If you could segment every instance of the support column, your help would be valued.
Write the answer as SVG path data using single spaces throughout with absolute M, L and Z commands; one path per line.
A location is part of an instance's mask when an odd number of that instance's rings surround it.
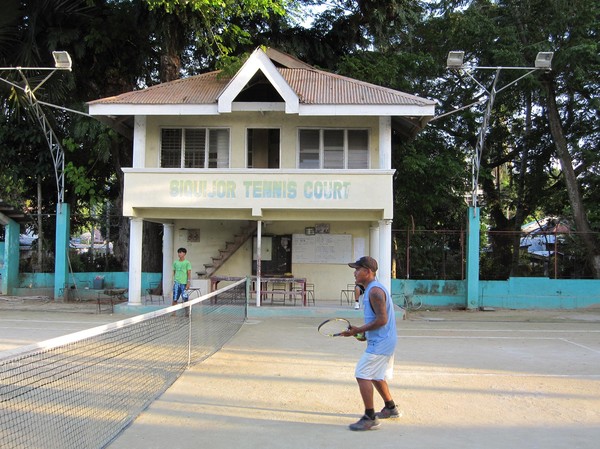
M 174 244 L 174 224 L 163 224 L 163 246 L 162 250 L 163 254 L 162 273 L 162 285 L 163 295 L 170 304 L 173 298 L 172 292 L 173 288 L 173 270 Z
M 380 239 L 379 234 L 380 230 L 378 226 L 370 226 L 369 249 L 369 255 L 379 261 L 380 255 L 379 247 L 380 243 Z
M 143 225 L 143 219 L 139 218 L 130 218 L 130 231 L 129 254 L 129 268 L 128 305 L 141 305 L 142 261 L 142 247 Z
M 480 207 L 468 207 L 468 228 L 467 243 L 466 266 L 466 278 L 467 286 L 466 291 L 467 295 L 466 300 L 466 305 L 467 309 L 474 309 L 478 307 L 479 303 L 479 272 L 480 228 Z
M 69 269 L 68 260 L 68 254 L 70 239 L 70 206 L 66 202 L 57 204 L 55 246 L 55 264 L 54 287 L 54 298 L 66 298 L 66 291 L 63 289 L 68 282 Z
M 3 253 L 0 257 L 3 261 L 3 267 L 0 273 L 2 277 L 1 288 L 2 295 L 9 295 L 13 293 L 13 289 L 18 286 L 18 280 L 20 256 L 20 245 L 19 241 L 20 231 L 20 225 L 13 220 L 0 214 L 0 223 L 5 226 L 5 242 L 3 246 Z
M 379 266 L 378 273 L 378 279 L 388 290 L 391 295 L 391 258 L 392 236 L 392 220 L 379 220 L 379 257 L 378 262 Z
M 258 220 L 257 225 L 257 237 L 256 260 L 256 289 L 256 306 L 260 307 L 262 281 L 261 280 L 262 248 L 262 220 Z
M 142 168 L 146 166 L 145 161 L 146 137 L 146 133 L 147 121 L 145 115 L 136 115 L 134 119 L 133 153 L 132 168 Z
M 379 169 L 391 169 L 392 165 L 391 156 L 392 134 L 391 117 L 379 117 Z

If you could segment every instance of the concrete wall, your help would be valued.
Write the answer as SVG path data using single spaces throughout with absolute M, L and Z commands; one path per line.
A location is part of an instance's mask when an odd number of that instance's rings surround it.
M 600 305 L 600 280 L 583 280 L 536 278 L 511 278 L 506 281 L 479 281 L 479 307 L 488 307 L 518 309 L 571 309 L 588 307 L 594 305 Z M 400 302 L 404 295 L 420 299 L 425 307 L 449 307 L 464 308 L 466 304 L 466 281 L 420 280 L 414 280 L 392 279 L 392 294 L 396 303 Z
M 479 306 L 514 309 L 570 309 L 583 308 L 600 304 L 600 280 L 572 280 L 540 278 L 512 278 L 506 281 L 480 281 L 479 298 Z M 392 293 L 394 302 L 399 303 L 405 295 L 420 299 L 423 303 L 423 307 L 445 307 L 464 308 L 466 304 L 466 281 L 413 280 L 392 279 Z M 16 296 L 51 295 L 54 278 L 54 273 L 21 273 L 19 277 L 19 288 L 13 289 Z M 70 281 L 74 277 L 80 289 L 93 288 L 93 283 L 96 276 L 104 276 L 104 288 L 127 288 L 128 273 L 118 272 L 116 273 L 77 273 L 70 275 Z M 149 287 L 150 283 L 160 282 L 161 273 L 142 273 L 142 291 Z M 231 261 L 235 267 L 243 261 Z M 311 278 L 317 277 L 317 273 L 312 273 Z M 244 257 L 244 265 L 248 257 Z M 347 276 L 342 276 L 345 282 Z M 334 296 L 339 296 L 337 290 Z M 247 253 L 252 250 L 246 248 Z
M 99 290 L 94 288 L 98 283 L 95 284 L 96 277 L 99 276 L 103 278 L 101 289 L 112 288 L 128 288 L 128 272 L 90 272 L 88 273 L 77 273 L 69 274 L 69 285 L 76 284 L 79 290 L 83 292 L 86 290 Z M 54 281 L 54 273 L 19 273 L 19 287 L 13 289 L 13 295 L 18 296 L 32 296 L 41 295 L 53 297 Z M 149 287 L 151 283 L 159 282 L 161 278 L 161 273 L 142 273 L 142 293 Z
M 353 270 L 346 264 L 316 264 L 292 263 L 292 272 L 295 277 L 306 278 L 308 283 L 314 284 L 317 303 L 320 298 L 328 300 L 339 299 L 341 290 L 346 288 L 347 283 L 354 283 Z M 330 234 L 351 234 L 353 242 L 352 256 L 348 262 L 352 261 L 359 257 L 355 254 L 357 238 L 365 244 L 363 250 L 369 251 L 369 223 L 355 222 L 330 222 Z M 250 241 L 244 246 L 226 264 L 217 271 L 214 275 L 229 276 L 245 276 L 251 272 L 252 248 L 252 242 Z M 303 234 L 306 226 L 315 226 L 315 221 L 300 221 L 296 222 L 275 222 L 263 227 L 263 235 Z

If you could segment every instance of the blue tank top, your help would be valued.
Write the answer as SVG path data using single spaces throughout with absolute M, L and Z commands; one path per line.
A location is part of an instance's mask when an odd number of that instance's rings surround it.
M 385 293 L 386 301 L 386 308 L 388 321 L 385 325 L 377 329 L 366 332 L 367 344 L 366 353 L 385 355 L 393 355 L 397 341 L 397 335 L 394 305 L 387 290 L 378 280 L 374 280 L 367 286 L 363 296 L 364 316 L 365 324 L 375 320 L 376 316 L 370 304 L 369 298 L 370 290 L 374 287 L 379 287 Z

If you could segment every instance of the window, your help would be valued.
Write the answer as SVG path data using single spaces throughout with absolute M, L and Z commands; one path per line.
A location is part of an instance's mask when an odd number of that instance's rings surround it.
M 161 135 L 161 167 L 166 168 L 229 168 L 229 129 L 191 128 L 163 128 Z
M 322 129 L 300 129 L 299 134 L 299 168 L 310 169 L 363 169 L 369 167 L 369 153 L 368 149 L 369 137 L 368 130 Z

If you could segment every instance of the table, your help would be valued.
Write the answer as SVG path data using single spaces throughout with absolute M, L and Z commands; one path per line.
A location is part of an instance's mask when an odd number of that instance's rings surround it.
M 281 302 L 285 305 L 287 299 L 294 300 L 294 305 L 298 297 L 300 298 L 303 306 L 307 306 L 306 285 L 306 278 L 282 277 L 261 277 L 261 283 L 260 294 L 261 302 L 271 296 L 271 304 L 275 301 Z M 252 293 L 256 293 L 255 285 L 252 289 Z M 252 277 L 254 284 L 256 283 L 256 277 Z
M 270 295 L 272 304 L 277 296 L 277 301 L 281 302 L 285 304 L 286 299 L 294 299 L 294 306 L 296 298 L 300 298 L 303 306 L 307 306 L 307 301 L 306 278 L 282 277 L 265 276 L 261 278 L 261 285 L 259 293 L 261 305 Z M 224 281 L 236 281 L 242 279 L 242 277 L 224 276 L 211 276 L 211 291 L 217 291 L 219 282 Z M 256 287 L 257 276 L 251 276 L 252 285 L 250 291 L 254 296 L 257 292 Z M 284 288 L 273 288 L 282 286 Z

